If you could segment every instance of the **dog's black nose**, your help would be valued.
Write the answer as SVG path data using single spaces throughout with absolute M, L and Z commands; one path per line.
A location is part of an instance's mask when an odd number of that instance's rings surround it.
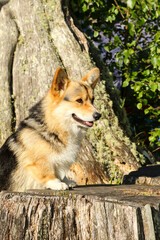
M 101 114 L 99 112 L 95 112 L 93 115 L 94 119 L 97 120 L 101 117 Z

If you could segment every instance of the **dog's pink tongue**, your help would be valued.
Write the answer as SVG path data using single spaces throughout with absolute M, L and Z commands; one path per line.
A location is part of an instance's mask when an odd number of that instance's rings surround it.
M 89 127 L 93 126 L 93 122 L 90 122 L 86 121 L 86 123 L 85 121 L 86 125 L 91 126 Z

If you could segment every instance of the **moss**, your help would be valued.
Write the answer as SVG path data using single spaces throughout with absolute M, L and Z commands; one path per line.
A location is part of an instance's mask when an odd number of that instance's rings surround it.
M 58 196 L 67 197 L 68 199 L 70 192 L 67 190 L 63 191 L 63 190 L 59 191 L 56 191 L 56 194 L 54 195 Z
M 58 191 L 54 192 L 54 195 L 57 196 L 71 199 L 75 199 L 76 197 L 76 195 L 68 190 L 63 190 L 65 191 L 62 190 L 60 191 Z
M 119 171 L 117 167 L 117 166 L 114 165 L 114 172 L 113 170 L 112 175 L 109 183 L 112 184 L 118 184 L 118 185 L 122 184 L 123 180 L 123 175 L 122 171 Z
M 37 11 L 37 13 L 39 16 L 40 21 L 41 25 L 39 26 L 39 30 L 41 30 L 41 26 L 43 26 L 43 29 L 44 27 L 47 31 L 48 33 L 49 29 L 49 24 L 47 20 L 45 12 L 39 11 Z
M 47 11 L 43 11 L 45 12 L 41 15 L 44 16 L 48 21 L 52 21 L 53 19 L 53 13 L 55 13 L 55 12 L 59 7 L 60 9 L 60 1 L 50 0 L 41 0 L 41 1 L 43 5 L 43 7 L 44 5 L 46 10 L 47 8 Z M 58 17 L 58 14 L 57 15 Z
M 20 45 L 24 45 L 25 43 L 23 36 L 20 34 L 18 38 L 18 44 Z
M 76 195 L 73 193 L 71 193 L 70 196 L 72 199 L 76 199 Z
M 113 110 L 113 102 L 110 98 L 109 94 L 106 91 L 105 85 L 105 81 L 102 80 L 97 87 L 95 91 L 95 104 L 98 109 L 102 115 L 101 119 L 96 123 L 94 124 L 93 128 L 89 130 L 87 135 L 94 150 L 94 154 L 96 159 L 100 162 L 104 164 L 105 168 L 106 168 L 112 182 L 117 183 L 121 183 L 122 181 L 123 175 L 114 162 L 114 159 L 119 158 L 123 158 L 123 156 L 118 156 L 116 151 L 112 152 L 113 149 L 122 148 L 124 144 L 124 146 L 129 149 L 130 153 L 134 156 L 137 161 L 142 161 L 143 157 L 138 153 L 135 143 L 131 142 L 128 136 L 126 136 L 123 130 L 120 126 L 120 123 L 118 118 Z M 128 124 L 128 120 L 124 120 L 124 123 Z M 111 83 L 110 86 L 111 88 Z
M 150 196 L 155 195 L 150 193 L 150 192 L 140 192 L 140 195 Z
M 29 68 L 29 64 L 28 59 L 23 59 L 21 66 L 21 69 L 24 74 Z

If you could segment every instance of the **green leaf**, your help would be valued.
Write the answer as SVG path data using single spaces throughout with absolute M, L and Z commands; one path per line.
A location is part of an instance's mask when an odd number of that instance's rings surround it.
M 141 86 L 136 84 L 135 86 L 134 84 L 134 91 L 137 92 L 140 90 Z
M 123 55 L 126 57 L 124 58 L 128 58 L 130 54 L 129 51 L 130 50 L 125 49 L 123 52 Z
M 155 33 L 155 39 L 154 37 L 155 42 L 158 42 L 160 39 L 160 32 L 159 31 Z
M 127 0 L 127 6 L 132 9 L 134 8 L 136 1 L 137 0 Z
M 135 30 L 135 26 L 134 28 L 135 25 L 131 22 L 129 23 L 128 24 L 129 34 L 132 36 L 134 36 Z
M 113 14 L 111 15 L 106 18 L 106 22 L 108 22 L 112 23 L 116 18 L 117 17 Z
M 145 76 L 148 76 L 150 74 L 150 70 L 148 69 L 142 72 L 144 73 L 141 73 Z
M 138 72 L 132 72 L 132 74 L 135 78 L 138 74 Z
M 144 111 L 145 114 L 148 114 L 149 113 L 149 109 L 147 107 Z
M 143 99 L 143 105 L 146 106 L 148 104 L 148 100 L 147 99 Z
M 143 26 L 146 21 L 147 20 L 143 17 L 141 18 L 137 21 L 137 23 L 139 26 L 139 27 Z
M 134 52 L 134 50 L 133 49 L 129 49 L 129 53 L 131 56 Z
M 123 83 L 123 87 L 127 87 L 129 85 L 129 81 L 127 80 L 126 79 Z
M 108 53 L 110 51 L 109 46 L 106 45 L 104 48 Z
M 157 57 L 155 56 L 151 58 L 151 63 L 152 63 L 154 68 L 156 68 L 157 64 L 158 64 Z
M 129 41 L 127 44 L 128 47 L 131 47 L 136 45 L 136 40 L 134 40 L 130 43 Z
M 141 109 L 142 107 L 142 103 L 138 103 L 137 106 L 138 109 Z
M 128 65 L 129 61 L 129 58 L 130 54 L 128 49 L 126 49 L 121 53 L 124 55 L 124 59 L 123 60 L 125 65 Z
M 128 58 L 124 58 L 124 64 L 127 65 L 128 65 L 129 61 L 129 59 Z
M 117 41 L 119 41 L 119 36 L 117 34 L 115 37 L 114 35 L 114 40 Z
M 117 15 L 119 11 L 118 10 L 116 7 L 114 13 Z
M 86 12 L 88 8 L 86 3 L 84 3 L 82 8 L 83 12 Z
M 157 19 L 160 15 L 160 9 L 157 9 L 156 13 L 156 17 Z
M 141 91 L 138 96 L 140 98 L 144 97 L 143 96 L 143 92 Z
M 141 46 L 137 46 L 137 49 L 140 49 L 142 52 L 142 47 Z
M 150 87 L 153 93 L 154 92 L 156 91 L 158 87 L 157 83 L 152 83 L 150 86 Z
M 98 37 L 99 33 L 98 31 L 94 31 L 94 36 L 95 38 Z
M 148 7 L 146 3 L 144 3 L 141 5 L 142 7 L 143 12 L 147 12 L 148 8 Z
M 154 142 L 156 140 L 155 136 L 151 135 L 153 136 L 149 136 L 149 141 Z

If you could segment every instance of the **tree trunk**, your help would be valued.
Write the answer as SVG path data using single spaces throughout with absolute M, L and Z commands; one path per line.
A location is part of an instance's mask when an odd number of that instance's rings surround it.
M 70 79 L 79 80 L 92 68 L 96 65 L 101 69 L 101 81 L 96 89 L 95 105 L 102 114 L 102 118 L 88 133 L 86 138 L 83 142 L 78 161 L 70 170 L 68 175 L 75 180 L 76 176 L 79 174 L 78 184 L 101 183 L 111 180 L 118 181 L 126 174 L 140 166 L 139 162 L 144 160 L 142 156 L 138 152 L 135 145 L 128 137 L 130 131 L 128 121 L 124 110 L 121 106 L 121 102 L 118 90 L 115 89 L 112 82 L 112 77 L 107 68 L 102 62 L 98 56 L 98 52 L 79 30 L 74 24 L 73 19 L 70 17 L 66 1 L 56 0 L 26 0 L 11 0 L 8 4 L 6 0 L 0 3 L 6 3 L 1 9 L 0 14 L 0 146 L 4 142 L 7 137 L 15 130 L 22 119 L 28 115 L 28 109 L 45 95 L 52 81 L 56 69 L 60 66 L 65 69 Z
M 74 190 L 66 192 L 56 192 L 49 190 L 32 190 L 27 193 L 14 193 L 0 192 L 0 240 L 41 240 L 61 240 L 65 239 L 78 240 L 143 240 L 156 240 L 160 239 L 160 212 L 159 208 L 160 196 L 159 187 L 133 186 L 92 186 L 75 188 Z

